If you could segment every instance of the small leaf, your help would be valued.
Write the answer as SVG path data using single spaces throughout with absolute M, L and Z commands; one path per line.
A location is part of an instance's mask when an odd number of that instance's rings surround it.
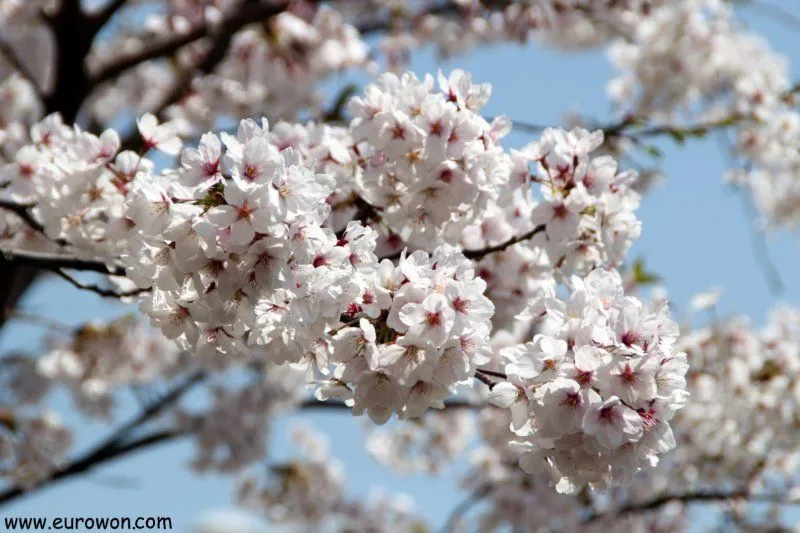
M 632 266 L 632 276 L 635 284 L 641 286 L 651 285 L 659 282 L 662 279 L 657 274 L 647 271 L 645 267 L 644 261 L 641 257 L 635 260 Z

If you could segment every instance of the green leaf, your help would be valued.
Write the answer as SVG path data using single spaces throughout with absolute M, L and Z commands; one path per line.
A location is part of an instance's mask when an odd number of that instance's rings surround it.
M 683 145 L 686 139 L 686 134 L 683 130 L 677 129 L 669 129 L 665 132 L 677 143 Z
M 642 145 L 642 150 L 647 154 L 652 157 L 657 158 L 662 158 L 663 154 L 661 150 L 657 147 L 653 145 Z
M 632 266 L 632 274 L 634 283 L 639 286 L 652 285 L 658 283 L 661 279 L 661 277 L 654 273 L 647 271 L 642 257 L 635 260 Z

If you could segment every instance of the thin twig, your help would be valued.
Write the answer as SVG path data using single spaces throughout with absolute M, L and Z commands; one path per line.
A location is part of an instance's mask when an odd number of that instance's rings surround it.
M 202 382 L 205 377 L 204 373 L 199 371 L 192 374 L 185 380 L 144 410 L 130 421 L 112 432 L 108 437 L 78 458 L 54 473 L 46 480 L 33 488 L 27 490 L 20 487 L 12 487 L 0 493 L 0 504 L 6 503 L 50 485 L 51 483 L 87 472 L 108 461 L 140 450 L 190 434 L 190 429 L 174 429 L 157 431 L 138 438 L 130 438 L 130 434 L 154 418 L 172 405 L 195 385 Z
M 137 288 L 130 291 L 122 292 L 117 292 L 110 289 L 106 289 L 94 284 L 85 284 L 77 280 L 62 270 L 57 268 L 54 273 L 80 290 L 86 290 L 97 294 L 102 297 L 111 298 L 122 298 L 135 296 L 149 291 L 149 288 Z
M 489 390 L 492 390 L 493 388 L 498 382 L 494 380 L 490 377 L 478 371 L 475 373 L 474 377 L 483 383 L 488 386 Z
M 64 246 L 69 243 L 63 239 L 50 239 L 47 235 L 43 226 L 39 221 L 34 218 L 30 210 L 35 207 L 35 204 L 24 204 L 4 199 L 0 199 L 0 208 L 13 213 L 32 229 L 58 244 Z
M 459 524 L 467 513 L 478 503 L 492 491 L 490 485 L 481 485 L 474 490 L 468 497 L 457 505 L 451 512 L 446 523 L 440 529 L 440 533 L 455 532 Z
M 304 410 L 314 410 L 318 409 L 323 410 L 347 410 L 352 409 L 344 403 L 339 401 L 321 401 L 314 398 L 309 398 L 300 403 L 297 409 Z M 444 410 L 457 409 L 481 409 L 487 405 L 460 399 L 451 399 L 444 402 Z M 430 409 L 425 414 L 434 414 L 443 412 L 442 410 Z
M 490 254 L 503 251 L 511 246 L 530 239 L 537 234 L 545 230 L 545 225 L 541 224 L 522 235 L 513 237 L 500 244 L 480 249 L 470 250 L 464 250 L 463 255 L 469 259 L 478 260 Z M 388 255 L 382 256 L 378 259 L 381 261 L 385 259 L 395 260 L 401 257 L 402 250 Z
M 784 285 L 777 267 L 770 256 L 768 248 L 765 234 L 756 227 L 758 215 L 747 190 L 742 189 L 741 196 L 746 215 L 749 220 L 753 250 L 757 261 L 760 265 L 766 281 L 773 296 L 780 296 L 784 291 Z
M 784 285 L 781 278 L 780 273 L 770 257 L 765 236 L 763 232 L 756 227 L 757 219 L 756 209 L 746 191 L 742 196 L 745 213 L 751 229 L 751 237 L 754 254 L 770 290 L 773 296 L 779 296 L 783 293 Z M 731 141 L 728 136 L 721 133 L 717 139 L 722 155 L 730 168 L 737 167 L 736 162 L 732 156 L 730 151 Z M 748 168 L 746 164 L 744 170 Z
M 466 258 L 475 260 L 480 259 L 490 254 L 503 251 L 508 248 L 514 245 L 532 238 L 539 233 L 545 230 L 545 224 L 541 224 L 522 235 L 513 237 L 500 244 L 477 250 L 465 250 L 463 253 Z

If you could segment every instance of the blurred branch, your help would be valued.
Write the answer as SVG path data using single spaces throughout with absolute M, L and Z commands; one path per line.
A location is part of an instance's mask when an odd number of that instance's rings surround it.
M 765 234 L 757 226 L 757 212 L 749 195 L 750 191 L 745 190 L 741 195 L 746 216 L 751 229 L 753 252 L 763 274 L 766 282 L 773 296 L 780 296 L 783 292 L 784 286 L 779 272 L 769 255 Z M 722 157 L 732 169 L 738 166 L 736 160 L 732 155 L 731 148 L 732 143 L 727 135 L 720 134 L 717 138 Z M 745 171 L 749 170 L 750 163 L 746 163 L 743 167 Z
M 672 502 L 678 502 L 687 504 L 696 503 L 713 503 L 736 499 L 752 502 L 762 502 L 793 506 L 800 505 L 798 502 L 787 501 L 778 495 L 764 494 L 752 494 L 747 490 L 735 490 L 731 491 L 702 491 L 667 494 L 641 502 L 624 505 L 619 508 L 589 515 L 582 523 L 587 524 L 605 518 L 615 518 L 625 514 L 647 512 L 658 508 Z
M 131 433 L 145 424 L 170 407 L 194 386 L 205 379 L 204 372 L 195 372 L 161 398 L 146 408 L 137 416 L 116 430 L 100 443 L 61 469 L 55 472 L 47 479 L 35 487 L 27 490 L 20 487 L 12 487 L 0 493 L 0 504 L 8 503 L 22 496 L 30 494 L 50 485 L 51 483 L 69 478 L 89 471 L 109 461 L 152 446 L 170 441 L 189 434 L 189 429 L 158 430 L 138 438 L 129 438 Z
M 20 59 L 10 45 L 1 38 L 0 39 L 0 53 L 21 76 L 32 85 L 37 94 L 40 96 L 38 84 L 30 71 Z
M 23 496 L 31 494 L 52 483 L 85 473 L 109 461 L 126 456 L 135 451 L 139 451 L 188 435 L 188 431 L 174 430 L 161 430 L 149 434 L 108 450 L 98 456 L 85 456 L 72 462 L 66 467 L 56 472 L 41 484 L 27 490 L 20 487 L 12 487 L 0 493 L 0 505 L 11 502 Z
M 762 1 L 754 0 L 746 0 L 742 3 L 743 7 L 749 8 L 753 11 L 756 12 L 760 11 L 771 18 L 775 21 L 789 25 L 796 29 L 800 27 L 800 17 L 787 9 L 781 6 Z
M 245 0 L 236 12 L 224 20 L 218 30 L 208 24 L 201 24 L 186 33 L 152 45 L 136 54 L 128 56 L 101 69 L 91 80 L 93 86 L 114 79 L 129 69 L 149 60 L 171 56 L 184 46 L 205 37 L 210 37 L 214 40 L 210 50 L 193 69 L 209 73 L 224 57 L 233 35 L 244 26 L 267 19 L 284 11 L 290 3 L 278 4 L 266 4 L 251 0 Z M 181 79 L 165 101 L 168 102 L 176 98 L 176 93 L 190 84 L 193 73 L 186 73 Z M 165 108 L 169 103 L 161 105 Z
M 88 15 L 89 23 L 93 33 L 95 35 L 101 31 L 115 14 L 119 12 L 129 0 L 112 0 L 98 10 Z
M 175 53 L 184 46 L 206 36 L 208 28 L 204 26 L 195 29 L 187 33 L 179 35 L 169 40 L 156 43 L 146 47 L 137 54 L 127 56 L 103 68 L 96 74 L 90 78 L 90 82 L 93 87 L 105 82 L 112 80 L 122 74 L 126 71 L 140 64 L 153 59 L 157 59 L 169 56 Z
M 770 256 L 765 235 L 757 226 L 757 212 L 750 196 L 750 191 L 743 189 L 740 191 L 743 204 L 751 229 L 752 244 L 755 257 L 761 268 L 768 286 L 773 296 L 780 296 L 784 291 L 784 285 L 777 267 Z
M 492 491 L 490 485 L 480 485 L 464 500 L 455 507 L 451 512 L 446 523 L 440 529 L 440 533 L 453 532 L 457 531 L 458 526 L 468 512 Z

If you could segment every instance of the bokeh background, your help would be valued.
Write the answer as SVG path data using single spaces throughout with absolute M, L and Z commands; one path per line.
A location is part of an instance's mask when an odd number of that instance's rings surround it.
M 655 143 L 664 154 L 660 161 L 641 161 L 659 165 L 665 176 L 645 198 L 638 217 L 643 221 L 643 233 L 630 255 L 643 258 L 648 270 L 659 275 L 681 323 L 700 323 L 709 317 L 689 313 L 692 295 L 718 287 L 724 291 L 717 308 L 718 315 L 747 314 L 756 325 L 763 323 L 770 309 L 781 302 L 800 304 L 800 239 L 797 233 L 761 234 L 743 195 L 724 183 L 723 172 L 734 164 L 725 151 L 725 139 L 711 134 L 680 146 L 668 138 Z M 0 516 L 171 516 L 175 531 L 222 531 L 237 533 L 285 530 L 233 509 L 233 479 L 212 475 L 197 476 L 186 467 L 194 446 L 189 439 L 164 445 L 106 465 L 83 476 L 55 484 L 3 508 Z M 493 96 L 484 111 L 488 115 L 508 115 L 512 120 L 543 125 L 564 125 L 566 114 L 575 112 L 605 124 L 616 117 L 606 95 L 606 85 L 615 73 L 603 50 L 586 53 L 562 53 L 534 43 L 524 46 L 488 46 L 453 59 L 441 60 L 430 49 L 413 57 L 411 69 L 420 75 L 461 68 L 471 72 L 475 81 L 493 83 Z M 371 458 L 364 448 L 363 420 L 352 417 L 347 411 L 304 412 L 275 420 L 268 459 L 278 461 L 292 456 L 288 429 L 299 420 L 329 434 L 331 453 L 341 460 L 347 472 L 349 494 L 367 497 L 377 488 L 413 497 L 415 508 L 433 530 L 444 524 L 452 509 L 466 496 L 458 487 L 466 466 L 466 455 L 440 476 L 397 475 Z M 90 293 L 80 293 L 60 279 L 45 277 L 26 295 L 20 309 L 74 326 L 95 318 L 113 318 L 132 309 Z M 739 7 L 744 22 L 766 37 L 773 48 L 788 57 L 795 81 L 800 80 L 800 0 L 751 1 Z M 49 397 L 49 404 L 76 432 L 76 452 L 99 440 L 110 430 L 109 426 L 88 420 L 77 413 L 65 391 L 58 391 Z M 38 326 L 13 322 L 0 333 L 0 353 L 41 350 L 43 330 Z M 328 82 L 331 99 L 347 83 L 367 84 L 367 76 L 342 75 Z M 119 421 L 133 415 L 138 405 L 134 396 L 122 397 L 117 411 Z M 503 143 L 515 149 L 536 138 L 534 134 L 514 131 Z M 782 291 L 772 290 L 765 271 L 774 267 L 782 282 Z M 698 514 L 697 530 L 714 523 L 711 510 Z M 796 507 L 787 514 L 789 521 L 800 521 L 800 511 Z M 201 400 L 190 396 L 188 402 Z

